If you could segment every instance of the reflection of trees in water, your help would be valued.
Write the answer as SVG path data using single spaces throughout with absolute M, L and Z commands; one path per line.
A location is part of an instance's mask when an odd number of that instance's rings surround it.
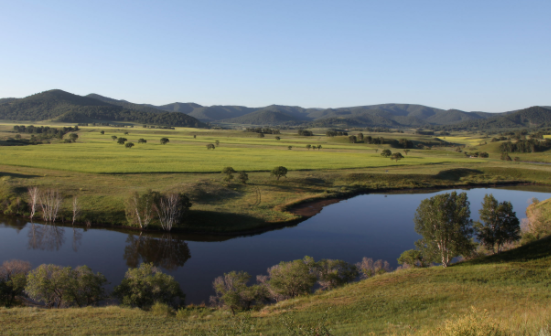
M 82 232 L 77 229 L 73 227 L 72 229 L 73 231 L 73 236 L 72 245 L 73 251 L 77 252 L 82 243 Z
M 141 262 L 152 263 L 156 266 L 159 266 L 168 270 L 172 270 L 178 267 L 182 267 L 191 256 L 190 251 L 186 242 L 168 233 L 163 235 L 159 238 L 144 236 L 140 233 L 139 235 L 129 234 L 123 257 L 129 267 L 137 267 Z
M 63 228 L 59 227 L 54 224 L 42 225 L 31 223 L 31 227 L 28 233 L 29 241 L 29 247 L 33 249 L 45 250 L 50 251 L 58 251 L 63 244 L 65 240 L 64 234 L 65 230 Z

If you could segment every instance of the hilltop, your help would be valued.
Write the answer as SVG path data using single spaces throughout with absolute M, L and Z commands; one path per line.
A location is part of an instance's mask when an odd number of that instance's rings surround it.
M 0 102 L 0 119 L 19 121 L 51 121 L 81 123 L 98 122 L 133 122 L 158 125 L 173 126 L 202 127 L 203 123 L 192 117 L 182 113 L 160 111 L 152 108 L 148 110 L 144 107 L 136 109 L 134 104 L 118 101 L 117 106 L 111 102 L 90 97 L 85 97 L 73 94 L 60 90 L 50 90 L 20 99 L 5 99 Z

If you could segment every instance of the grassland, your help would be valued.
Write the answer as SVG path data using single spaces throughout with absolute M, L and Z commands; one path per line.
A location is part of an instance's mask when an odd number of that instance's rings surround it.
M 4 335 L 132 335 L 316 335 L 307 331 L 311 328 L 327 327 L 333 335 L 545 335 L 549 332 L 551 308 L 551 290 L 549 286 L 551 261 L 550 237 L 522 247 L 495 255 L 457 264 L 447 268 L 436 267 L 404 270 L 377 276 L 333 290 L 284 301 L 251 313 L 242 313 L 233 318 L 229 311 L 189 306 L 174 315 L 117 307 L 72 309 L 0 308 L 0 322 Z M 493 333 L 484 331 L 492 328 Z
M 298 220 L 299 216 L 286 211 L 292 205 L 305 200 L 320 198 L 341 197 L 361 192 L 394 189 L 448 187 L 509 182 L 534 182 L 551 184 L 551 166 L 547 165 L 500 161 L 498 143 L 483 144 L 479 135 L 461 134 L 446 137 L 446 141 L 466 145 L 465 151 L 485 151 L 490 153 L 490 159 L 469 158 L 450 147 L 435 147 L 431 150 L 414 148 L 398 162 L 382 157 L 379 152 L 386 148 L 396 151 L 403 151 L 389 145 L 351 144 L 346 137 L 326 137 L 323 130 L 314 130 L 316 135 L 311 137 L 297 136 L 294 131 L 284 131 L 279 141 L 269 134 L 260 139 L 255 133 L 232 130 L 192 129 L 180 128 L 173 130 L 101 127 L 82 127 L 77 143 L 64 143 L 58 140 L 48 144 L 32 146 L 0 146 L 0 187 L 24 197 L 27 186 L 59 189 L 68 197 L 78 195 L 83 209 L 80 221 L 98 225 L 125 225 L 124 202 L 131 192 L 151 189 L 159 191 L 181 191 L 189 195 L 194 203 L 185 230 L 224 233 L 257 230 L 270 225 Z M 226 166 L 249 172 L 249 182 L 245 185 L 234 181 L 227 183 L 219 172 Z M 408 138 L 415 143 L 434 144 L 439 143 L 434 138 L 415 134 L 380 133 L 368 135 L 390 139 Z M 281 164 L 291 171 L 278 182 L 268 172 Z M 527 161 L 549 161 L 549 152 L 520 155 Z M 129 150 L 112 140 L 111 135 L 124 137 L 137 145 Z M 12 124 L 0 125 L 0 140 L 13 137 Z M 205 144 L 221 142 L 215 150 L 207 150 Z M 323 146 L 321 150 L 306 149 L 307 144 Z M 168 137 L 171 141 L 164 146 L 159 143 L 161 137 Z M 147 139 L 147 144 L 137 144 L 140 138 Z M 67 199 L 65 209 L 71 208 Z

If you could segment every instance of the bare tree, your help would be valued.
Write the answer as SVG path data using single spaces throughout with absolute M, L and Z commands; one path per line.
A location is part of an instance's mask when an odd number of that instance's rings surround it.
M 127 201 L 126 209 L 127 215 L 132 224 L 138 224 L 141 229 L 146 228 L 150 224 L 154 217 L 153 211 L 155 204 L 155 200 L 158 196 L 158 193 L 149 190 L 141 196 L 137 192 L 133 193 Z
M 81 209 L 78 201 L 78 197 L 75 195 L 74 197 L 73 195 L 72 206 L 72 211 L 73 213 L 72 222 L 73 226 L 79 214 Z
M 161 197 L 158 206 L 154 207 L 158 215 L 159 221 L 163 230 L 170 231 L 176 223 L 180 217 L 180 195 L 177 193 L 171 193 Z
M 5 261 L 0 267 L 0 280 L 8 280 L 15 275 L 20 274 L 27 274 L 31 268 L 30 262 L 19 260 L 13 260 Z
M 29 187 L 28 190 L 29 195 L 30 199 L 30 212 L 31 210 L 30 217 L 31 222 L 33 218 L 36 211 L 36 206 L 38 202 L 39 198 L 39 191 L 38 187 L 34 186 L 36 187 Z
M 62 197 L 59 191 L 54 189 L 48 189 L 40 194 L 40 204 L 42 211 L 42 216 L 44 221 L 49 222 L 55 222 L 58 212 L 61 206 L 62 201 Z
M 371 258 L 364 257 L 361 262 L 357 263 L 356 266 L 361 274 L 363 278 L 369 278 L 376 275 L 386 273 L 391 271 L 392 269 L 387 261 L 379 260 L 375 261 Z

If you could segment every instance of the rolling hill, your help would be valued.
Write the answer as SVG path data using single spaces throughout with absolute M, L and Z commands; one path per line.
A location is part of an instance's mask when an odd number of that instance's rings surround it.
M 180 112 L 146 111 L 127 108 L 135 104 L 125 102 L 125 107 L 94 98 L 76 95 L 60 90 L 50 90 L 20 99 L 4 100 L 0 105 L 0 119 L 9 120 L 32 121 L 43 121 L 48 120 L 66 122 L 84 123 L 93 122 L 133 122 L 169 126 L 201 127 L 206 125 L 194 118 Z

